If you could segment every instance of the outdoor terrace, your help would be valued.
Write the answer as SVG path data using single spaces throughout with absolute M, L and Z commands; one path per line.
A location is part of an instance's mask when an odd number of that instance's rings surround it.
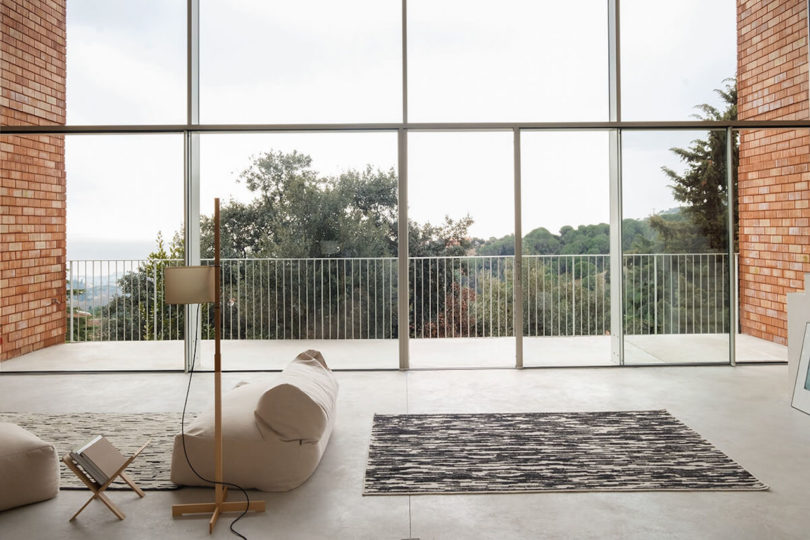
M 397 262 L 395 258 L 253 259 L 224 259 L 222 267 L 223 311 L 223 367 L 227 370 L 277 370 L 301 350 L 313 348 L 323 351 L 335 369 L 399 369 L 397 334 Z M 2 362 L 0 371 L 52 371 L 183 370 L 184 309 L 163 302 L 163 268 L 180 263 L 179 259 L 70 261 L 67 270 L 68 343 Z M 514 315 L 514 256 L 477 256 L 473 257 L 412 257 L 409 262 L 409 368 L 515 367 L 516 350 Z M 729 259 L 722 253 L 625 254 L 624 258 L 624 364 L 639 365 L 729 363 Z M 611 356 L 609 255 L 536 255 L 522 257 L 523 355 L 525 367 L 608 366 L 618 362 Z M 737 362 L 786 362 L 786 347 L 746 335 L 736 335 Z M 203 305 L 198 369 L 212 370 L 212 310 Z

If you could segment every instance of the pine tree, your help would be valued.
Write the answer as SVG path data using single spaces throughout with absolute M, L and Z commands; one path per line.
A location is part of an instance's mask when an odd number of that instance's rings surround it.
M 671 186 L 675 199 L 686 204 L 683 208 L 683 212 L 707 243 L 710 249 L 720 251 L 725 250 L 727 245 L 727 231 L 726 130 L 710 130 L 707 139 L 698 139 L 692 142 L 688 148 L 671 148 L 687 165 L 686 171 L 681 175 L 666 167 L 661 168 L 673 182 Z M 737 120 L 737 96 L 736 79 L 727 79 L 724 89 L 715 90 L 725 103 L 725 107 L 722 111 L 708 104 L 703 104 L 696 107 L 700 112 L 694 116 L 701 120 L 714 121 Z M 737 178 L 737 168 L 739 156 L 737 136 L 734 134 L 732 158 L 732 183 L 736 194 Z M 662 220 L 650 224 L 664 236 L 674 231 L 663 230 L 671 225 Z M 734 227 L 737 228 L 737 197 L 733 202 L 733 211 L 735 219 Z

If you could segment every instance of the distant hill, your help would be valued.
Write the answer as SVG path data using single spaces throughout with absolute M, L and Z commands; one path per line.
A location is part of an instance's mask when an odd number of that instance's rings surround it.
M 542 227 L 534 229 L 523 237 L 523 254 L 531 255 L 609 254 L 610 226 L 605 223 L 591 225 L 567 226 L 562 227 L 557 235 Z M 650 225 L 651 217 L 642 219 L 624 219 L 622 226 L 622 245 L 625 253 L 645 253 L 661 251 L 663 240 L 655 229 Z M 488 256 L 501 256 L 514 255 L 514 234 L 498 238 L 493 237 L 487 240 L 478 240 L 473 244 L 477 246 L 476 254 Z M 681 222 L 684 218 L 679 208 L 672 208 L 652 216 L 670 222 Z

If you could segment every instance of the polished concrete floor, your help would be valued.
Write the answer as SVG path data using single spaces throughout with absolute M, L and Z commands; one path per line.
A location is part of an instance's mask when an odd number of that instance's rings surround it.
M 183 360 L 183 341 L 155 341 L 111 342 L 66 343 L 40 350 L 0 363 L 0 372 L 37 371 L 177 370 L 182 370 Z M 398 369 L 398 345 L 396 340 L 359 340 L 223 340 L 222 345 L 223 370 L 279 370 L 298 352 L 311 348 L 324 351 L 334 369 Z M 489 338 L 460 338 L 414 339 L 409 340 L 410 367 L 420 369 L 471 367 L 515 367 L 515 337 L 494 337 Z M 625 338 L 625 363 L 630 364 L 728 363 L 729 334 L 681 334 L 676 335 L 632 335 Z M 524 337 L 524 363 L 525 367 L 590 366 L 612 366 L 610 336 L 577 336 L 573 337 Z M 740 333 L 736 338 L 736 360 L 742 362 L 760 362 L 787 361 L 787 347 Z M 199 368 L 213 370 L 213 341 L 201 341 Z
M 620 369 L 471 370 L 337 373 L 340 391 L 335 430 L 321 464 L 311 479 L 293 492 L 255 494 L 267 500 L 267 513 L 245 517 L 236 527 L 250 538 L 317 539 L 366 539 L 615 538 L 754 539 L 807 538 L 810 530 L 810 417 L 790 407 L 791 386 L 785 365 L 729 367 L 671 367 Z M 767 492 L 540 493 L 534 494 L 362 497 L 362 484 L 373 413 L 391 413 L 628 410 L 666 408 L 771 487 Z M 93 503 L 74 523 L 67 520 L 86 498 L 87 492 L 63 491 L 52 500 L 0 513 L 0 538 L 119 539 L 209 538 L 206 518 L 171 518 L 170 504 L 210 499 L 210 490 L 188 488 L 172 492 L 148 492 L 144 500 L 129 492 L 115 492 L 110 495 L 129 517 L 120 522 L 100 503 Z M 0 412 L 180 411 L 187 379 L 182 373 L 126 374 L 0 375 Z M 211 402 L 212 374 L 196 374 L 189 409 L 201 410 Z M 275 373 L 225 373 L 225 389 L 242 380 L 273 380 Z M 212 538 L 230 538 L 226 521 L 220 523 Z

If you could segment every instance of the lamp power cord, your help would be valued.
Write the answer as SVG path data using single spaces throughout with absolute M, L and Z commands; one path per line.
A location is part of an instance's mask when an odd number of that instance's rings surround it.
M 181 438 L 184 456 L 187 463 L 193 474 L 203 481 L 211 484 L 232 487 L 241 491 L 245 498 L 246 502 L 245 510 L 231 522 L 229 528 L 232 533 L 242 539 L 247 540 L 247 537 L 238 532 L 233 526 L 248 513 L 250 505 L 250 499 L 246 490 L 242 487 L 234 483 L 226 482 L 220 482 L 206 478 L 197 471 L 192 464 L 186 449 L 186 443 L 184 429 L 185 417 L 196 360 L 198 337 L 198 330 L 199 324 L 195 330 L 194 346 L 191 366 L 188 379 L 188 383 L 186 392 L 181 420 Z M 199 320 L 200 308 L 199 303 L 197 306 L 197 315 L 196 319 Z

